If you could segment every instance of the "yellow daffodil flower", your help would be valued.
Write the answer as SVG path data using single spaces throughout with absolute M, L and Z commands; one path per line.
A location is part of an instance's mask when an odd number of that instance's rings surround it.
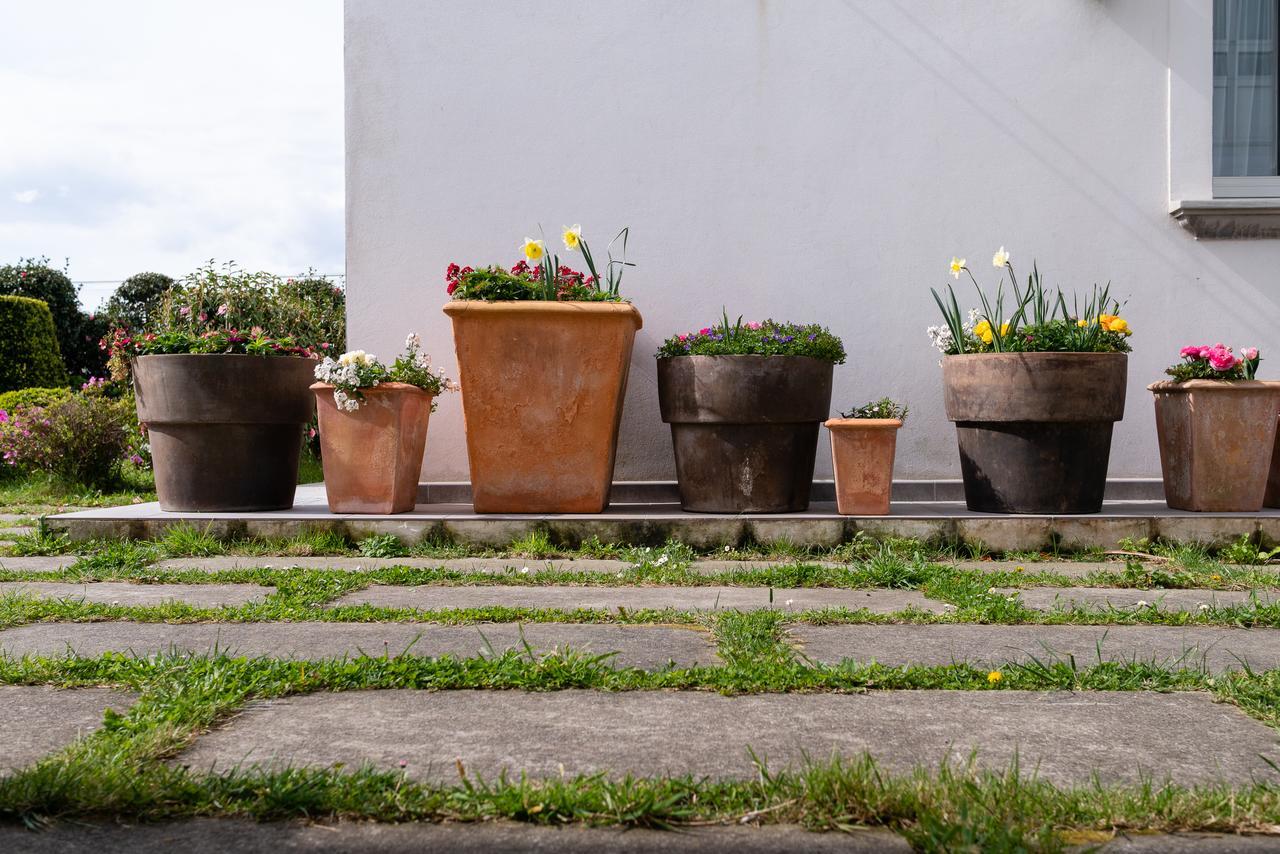
M 572 226 L 566 226 L 563 231 L 562 238 L 566 249 L 573 251 L 578 250 L 581 242 L 581 234 L 582 228 L 578 223 Z
M 1085 328 L 1089 325 L 1091 320 L 1084 318 L 1077 320 L 1077 326 L 1081 328 Z
M 949 269 L 954 278 L 958 279 L 966 264 L 966 259 L 954 257 L 951 260 Z
M 1008 264 L 1011 257 L 1009 251 L 1008 253 L 1002 245 L 997 252 L 993 256 L 992 262 L 994 267 L 998 268 L 1002 268 Z
M 987 678 L 988 682 L 993 685 L 999 683 L 1003 678 L 1002 672 L 998 670 L 994 670 L 988 673 Z
M 985 343 L 989 344 L 992 343 L 993 335 L 991 324 L 986 320 L 982 320 L 975 325 L 973 331 L 975 335 Z
M 539 263 L 545 254 L 544 242 L 541 240 L 535 240 L 526 236 L 522 249 L 526 259 L 531 263 Z

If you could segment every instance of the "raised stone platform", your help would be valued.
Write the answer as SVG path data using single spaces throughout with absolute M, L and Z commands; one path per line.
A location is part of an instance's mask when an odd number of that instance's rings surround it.
M 1124 538 L 1157 537 L 1173 541 L 1222 545 L 1246 535 L 1267 543 L 1280 542 L 1280 509 L 1251 514 L 1201 514 L 1172 510 L 1162 502 L 1145 500 L 1109 501 L 1100 514 L 1067 516 L 999 515 L 970 512 L 961 502 L 897 502 L 888 516 L 840 516 L 831 502 L 814 502 L 806 513 L 725 515 L 688 513 L 671 503 L 615 503 L 600 514 L 523 515 L 517 514 L 476 514 L 468 504 L 419 504 L 413 512 L 397 515 L 333 514 L 328 511 L 322 484 L 300 486 L 293 509 L 259 513 L 186 513 L 161 511 L 157 503 L 93 509 L 45 518 L 48 529 L 81 540 L 99 537 L 153 539 L 175 524 L 196 524 L 216 535 L 286 537 L 308 530 L 332 530 L 357 539 L 374 534 L 394 533 L 409 543 L 432 537 L 496 548 L 537 531 L 544 531 L 554 543 L 572 547 L 594 536 L 603 542 L 659 545 L 672 538 L 700 549 L 784 539 L 801 546 L 831 547 L 860 533 L 976 544 L 996 550 L 1116 548 Z

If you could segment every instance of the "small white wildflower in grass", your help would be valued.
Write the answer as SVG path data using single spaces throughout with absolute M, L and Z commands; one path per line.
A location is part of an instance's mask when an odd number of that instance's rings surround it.
M 1135 606 L 1140 608 L 1149 606 L 1150 602 L 1149 604 L 1146 600 L 1138 600 Z
M 724 550 L 728 554 L 731 550 L 731 546 L 729 545 L 725 545 Z
M 1209 610 L 1210 606 L 1207 604 L 1203 604 L 1203 603 L 1199 605 L 1199 610 L 1204 611 Z
M 622 571 L 618 571 L 620 572 L 617 572 L 616 577 L 620 579 L 624 577 L 624 573 Z
M 793 605 L 794 601 L 793 599 L 787 599 L 784 603 L 786 607 L 790 607 Z
M 527 574 L 531 571 L 527 565 L 520 570 L 521 574 Z
M 655 562 L 655 566 L 662 566 L 668 563 L 669 559 L 668 555 L 664 554 Z

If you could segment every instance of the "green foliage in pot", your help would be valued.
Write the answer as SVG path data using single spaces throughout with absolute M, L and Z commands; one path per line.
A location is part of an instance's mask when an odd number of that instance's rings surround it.
M 81 312 L 77 288 L 64 271 L 49 267 L 47 258 L 21 260 L 16 264 L 0 266 L 0 295 L 26 296 L 46 303 L 51 314 L 60 354 L 66 369 L 72 376 L 82 379 L 103 374 L 107 355 L 99 348 L 99 342 L 107 327 L 101 319 Z
M 0 296 L 0 392 L 39 386 L 57 386 L 67 383 L 66 370 L 61 356 L 53 319 L 48 305 L 37 299 L 20 296 Z
M 562 239 L 566 250 L 580 253 L 588 272 L 582 273 L 560 263 L 559 255 L 548 253 L 544 239 L 526 238 L 520 249 L 525 256 L 508 270 L 496 265 L 478 268 L 450 264 L 446 272 L 446 292 L 454 300 L 515 301 L 578 301 L 625 302 L 620 293 L 621 281 L 626 268 L 636 266 L 625 259 L 629 229 L 623 228 L 609 244 L 603 272 L 597 269 L 595 260 L 578 224 L 564 228 Z M 613 247 L 620 242 L 621 259 L 613 258 Z
M 720 323 L 702 328 L 697 331 L 675 335 L 667 339 L 658 350 L 658 359 L 692 355 L 729 355 L 804 356 L 840 364 L 845 361 L 846 355 L 841 339 L 818 324 L 800 324 L 771 320 L 744 323 L 741 316 L 732 323 L 725 312 Z
M 840 417 L 848 419 L 876 419 L 905 421 L 909 411 L 908 407 L 886 397 L 877 401 L 871 402 L 842 413 Z
M 1077 295 L 1070 301 L 1060 288 L 1052 292 L 1046 289 L 1035 263 L 1024 289 L 1020 285 L 1003 245 L 993 256 L 992 265 L 1001 271 L 995 297 L 990 299 L 977 282 L 965 259 L 952 257 L 949 270 L 955 279 L 966 273 L 977 290 L 981 308 L 962 313 L 952 287 L 948 284 L 945 296 L 930 290 L 944 318 L 944 325 L 929 327 L 928 332 L 934 345 L 945 355 L 1000 352 L 1083 352 L 1094 353 L 1129 352 L 1131 348 L 1127 340 L 1131 333 L 1128 323 L 1119 316 L 1120 303 L 1110 297 L 1110 286 L 1095 286 L 1083 304 Z M 1006 273 L 1012 286 L 1014 310 L 1006 316 L 1004 281 Z

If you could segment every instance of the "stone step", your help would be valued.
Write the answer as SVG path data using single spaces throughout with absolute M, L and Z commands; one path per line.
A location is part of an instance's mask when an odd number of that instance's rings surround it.
M 984 572 L 1001 572 L 1024 573 L 1028 575 L 1039 573 L 1054 574 L 1074 578 L 1083 578 L 1094 572 L 1123 573 L 1126 566 L 1124 562 L 1108 561 L 1023 561 L 990 560 L 986 561 L 958 561 L 946 564 L 960 570 Z
M 539 623 L 450 626 L 425 623 L 356 623 L 320 622 L 164 624 L 121 621 L 83 623 L 35 623 L 0 631 L 0 653 L 15 657 L 30 656 L 59 657 L 71 652 L 82 657 L 97 657 L 112 651 L 145 657 L 168 652 L 210 654 L 216 651 L 236 656 L 315 660 L 350 657 L 412 656 L 474 658 L 529 647 L 539 656 L 567 648 L 591 655 L 613 654 L 606 662 L 609 666 L 660 669 L 673 662 L 682 667 L 718 665 L 713 637 L 707 631 L 694 627 Z
M 653 609 L 702 610 L 731 609 L 742 610 L 775 609 L 794 612 L 829 608 L 866 609 L 880 614 L 894 613 L 911 608 L 932 613 L 943 613 L 951 607 L 909 590 L 865 590 L 822 588 L 784 588 L 711 586 L 679 587 L 533 586 L 499 585 L 475 586 L 442 585 L 416 586 L 373 585 L 364 589 L 348 593 L 333 604 L 433 610 L 498 606 L 573 611 L 578 609 L 627 610 Z
M 1015 663 L 1065 661 L 1073 656 L 1077 667 L 1086 668 L 1103 661 L 1150 663 L 1173 668 L 1204 669 L 1214 672 L 1243 669 L 1246 664 L 1256 671 L 1280 668 L 1280 630 L 1146 625 L 1081 626 L 1077 625 L 899 624 L 814 626 L 794 623 L 787 631 L 805 657 L 816 663 L 837 664 L 846 660 L 865 663 L 874 662 L 892 666 L 968 663 L 987 668 Z
M 123 714 L 137 698 L 129 693 L 103 688 L 57 689 L 45 686 L 2 685 L 0 692 L 0 775 L 27 766 L 47 755 L 63 748 L 101 726 L 105 709 L 111 708 Z
M 615 777 L 673 775 L 749 779 L 757 776 L 750 750 L 775 771 L 832 756 L 856 757 L 867 751 L 893 773 L 919 766 L 935 770 L 946 758 L 963 763 L 975 749 L 979 765 L 1002 770 L 1017 756 L 1021 769 L 1062 785 L 1084 785 L 1096 773 L 1103 782 L 1137 782 L 1143 774 L 1188 785 L 1218 781 L 1243 784 L 1280 778 L 1264 758 L 1280 755 L 1273 730 L 1205 694 L 1132 692 L 874 691 L 858 695 L 821 693 L 726 696 L 708 692 L 504 692 L 499 703 L 492 692 L 384 690 L 313 694 L 251 704 L 224 727 L 199 738 L 177 761 L 196 770 L 227 770 L 243 764 L 270 768 L 369 764 L 440 784 L 458 782 L 457 762 L 472 776 L 494 781 L 503 770 L 513 778 L 605 773 Z
M 262 600 L 276 588 L 249 584 L 144 584 L 121 582 L 68 583 L 21 581 L 17 582 L 0 582 L 0 595 L 20 595 L 46 599 L 73 600 L 125 606 L 150 606 L 171 603 L 182 603 L 197 607 L 235 606 Z
M 1075 607 L 1113 608 L 1119 610 L 1142 610 L 1152 606 L 1163 611 L 1197 611 L 1217 607 L 1256 604 L 1269 605 L 1280 599 L 1280 593 L 1268 590 L 1234 591 L 1191 589 L 1151 589 L 1069 587 L 1065 588 L 1002 588 L 997 591 L 1005 595 L 1017 595 L 1024 606 L 1040 611 L 1069 610 Z
M 200 818 L 160 824 L 90 824 L 79 821 L 59 824 L 33 832 L 18 826 L 0 825 L 0 850 L 40 854 L 146 854 L 234 852 L 264 854 L 271 852 L 364 852 L 368 854 L 409 854 L 413 852 L 451 852 L 455 854 L 549 854 L 594 854 L 605 851 L 617 854 L 706 854 L 731 851 L 737 854 L 788 854 L 798 851 L 832 854 L 910 853 L 907 841 L 887 830 L 859 829 L 849 833 L 814 833 L 795 825 L 684 827 L 674 830 L 574 826 L 558 827 L 509 821 L 380 823 L 374 822 L 255 822 L 239 819 Z
M 630 561 L 597 559 L 545 559 L 513 557 L 500 558 L 379 558 L 340 556 L 290 557 L 286 556 L 247 556 L 223 555 L 199 558 L 178 558 L 159 561 L 156 566 L 163 569 L 213 572 L 240 569 L 268 568 L 279 569 L 314 569 L 358 572 L 397 568 L 434 569 L 464 573 L 505 574 L 535 574 L 541 572 L 574 572 L 611 575 L 631 570 L 638 565 Z M 751 560 L 744 561 L 702 560 L 688 565 L 690 571 L 707 575 L 809 565 L 840 566 L 831 562 L 789 560 L 785 561 Z

